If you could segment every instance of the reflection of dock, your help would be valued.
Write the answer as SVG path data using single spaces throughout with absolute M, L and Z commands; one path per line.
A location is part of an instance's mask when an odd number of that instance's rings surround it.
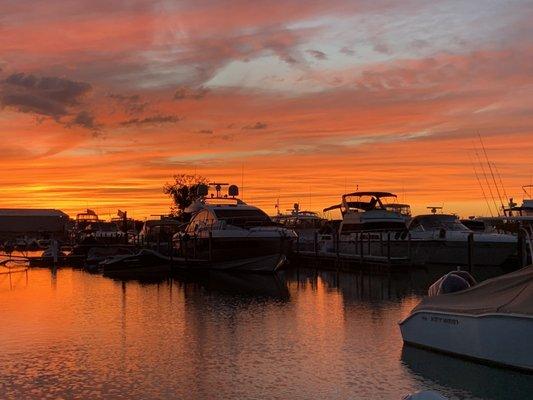
M 316 251 L 300 251 L 296 254 L 297 260 L 308 261 L 314 261 L 320 264 L 322 268 L 349 270 L 370 270 L 374 272 L 388 272 L 404 270 L 408 268 L 410 264 L 408 257 L 402 257 L 384 256 L 365 254 L 352 254 L 336 252 Z

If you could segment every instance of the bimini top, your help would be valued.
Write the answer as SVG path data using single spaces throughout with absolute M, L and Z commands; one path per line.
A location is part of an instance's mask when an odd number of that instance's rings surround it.
M 396 198 L 396 195 L 388 192 L 354 192 L 343 195 L 341 204 L 334 205 L 323 209 L 323 213 L 329 211 L 336 209 L 341 209 L 341 212 L 344 213 L 351 209 L 357 209 L 365 211 L 368 211 L 376 209 L 380 209 L 385 210 L 384 206 L 380 199 L 390 197 Z M 370 197 L 369 201 L 349 201 L 346 199 L 350 197 Z
M 375 192 L 369 191 L 371 192 L 356 192 L 345 194 L 344 193 L 343 198 L 348 197 L 353 197 L 372 196 L 378 198 L 388 197 L 392 197 L 396 198 L 398 196 L 394 194 L 389 192 Z
M 433 311 L 475 315 L 490 314 L 511 314 L 524 315 L 533 317 L 533 265 L 502 276 L 487 280 L 477 285 L 465 290 L 448 294 L 426 297 L 413 310 L 411 314 L 422 311 Z

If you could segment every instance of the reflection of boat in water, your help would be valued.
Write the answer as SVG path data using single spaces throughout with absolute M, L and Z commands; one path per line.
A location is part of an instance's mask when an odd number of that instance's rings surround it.
M 207 187 L 202 188 L 201 198 L 192 204 L 186 211 L 194 213 L 190 221 L 182 232 L 177 233 L 173 238 L 178 256 L 188 260 L 196 260 L 207 261 L 203 267 L 216 270 L 236 270 L 256 272 L 274 272 L 286 262 L 286 256 L 290 250 L 296 235 L 292 230 L 281 227 L 270 219 L 263 211 L 256 207 L 248 205 L 236 197 L 239 189 L 233 185 L 229 187 L 228 195 L 221 196 L 221 186 L 226 184 L 213 183 L 216 189 L 216 196 L 207 197 Z
M 194 286 L 202 287 L 202 291 L 222 294 L 243 296 L 248 297 L 259 297 L 276 298 L 285 300 L 289 299 L 289 292 L 283 275 L 275 274 L 263 274 L 228 272 L 211 270 L 199 271 L 193 271 L 171 268 L 169 264 L 156 266 L 151 269 L 142 268 L 138 269 L 129 269 L 110 271 L 104 272 L 104 276 L 115 280 L 124 282 L 131 281 L 147 284 L 153 284 L 165 282 L 177 282 L 185 287 Z
M 533 390 L 533 380 L 529 374 L 525 374 L 517 371 L 502 369 L 463 360 L 443 354 L 436 353 L 428 350 L 410 346 L 404 346 L 402 350 L 401 361 L 410 372 L 455 392 L 454 398 L 458 396 L 464 398 L 473 397 L 487 399 L 509 400 L 529 398 Z
M 494 278 L 460 291 L 440 295 L 425 297 L 400 324 L 401 333 L 405 343 L 480 361 L 493 364 L 533 371 L 533 287 L 533 265 L 509 274 Z

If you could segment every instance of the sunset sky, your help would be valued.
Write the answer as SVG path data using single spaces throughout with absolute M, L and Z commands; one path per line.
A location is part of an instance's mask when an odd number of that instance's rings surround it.
M 2 162 L 0 207 L 59 208 L 72 215 L 88 207 L 107 217 L 124 208 L 137 218 L 168 212 L 170 202 L 161 189 L 177 173 L 195 173 L 240 185 L 244 176 L 244 199 L 272 214 L 278 197 L 283 210 L 298 201 L 307 209 L 319 210 L 338 201 L 344 190 L 393 190 L 419 214 L 429 205 L 444 205 L 446 211 L 469 215 L 490 214 L 472 168 L 481 134 L 491 161 L 497 166 L 507 195 L 522 201 L 521 185 L 531 184 L 533 165 L 533 1 L 366 1 L 344 0 L 314 1 L 202 1 L 129 1 L 90 0 L 72 1 L 0 0 L 0 146 Z

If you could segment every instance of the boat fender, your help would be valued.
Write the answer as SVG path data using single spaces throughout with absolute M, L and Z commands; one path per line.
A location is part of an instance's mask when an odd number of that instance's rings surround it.
M 446 238 L 446 230 L 443 228 L 442 227 L 439 231 L 439 238 L 443 239 Z
M 468 272 L 466 271 L 462 271 L 458 270 L 456 271 L 452 271 L 451 274 L 453 274 L 457 276 L 459 276 L 467 281 L 470 286 L 471 287 L 476 285 L 478 283 L 477 282 L 473 276 Z
M 428 294 L 430 296 L 437 296 L 443 294 L 453 293 L 458 292 L 462 290 L 469 289 L 470 285 L 467 280 L 457 275 L 456 276 L 452 271 L 441 278 L 429 287 Z

